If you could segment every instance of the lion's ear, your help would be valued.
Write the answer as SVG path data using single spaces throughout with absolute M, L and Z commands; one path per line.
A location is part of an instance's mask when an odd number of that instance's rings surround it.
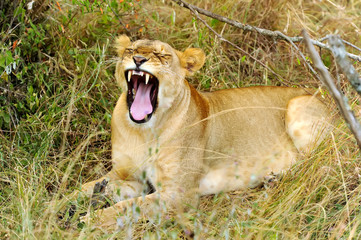
M 128 36 L 124 35 L 120 35 L 122 36 L 117 37 L 115 41 L 115 47 L 117 52 L 120 58 L 123 54 L 125 50 L 129 45 L 130 47 L 131 42 Z
M 177 52 L 177 54 L 179 58 L 181 66 L 186 69 L 187 75 L 190 76 L 202 67 L 205 61 L 205 55 L 203 51 L 203 50 L 196 48 L 189 48 L 182 52 Z

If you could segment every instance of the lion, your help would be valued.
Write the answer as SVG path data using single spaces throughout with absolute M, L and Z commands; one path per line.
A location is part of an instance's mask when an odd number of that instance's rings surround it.
M 107 183 L 105 192 L 116 204 L 107 208 L 98 210 L 92 215 L 97 224 L 102 227 L 121 225 L 122 215 L 130 206 L 139 206 L 141 216 L 150 218 L 164 207 L 169 211 L 187 211 L 187 206 L 197 206 L 200 196 L 250 188 L 260 185 L 267 176 L 280 173 L 290 167 L 302 152 L 310 151 L 319 145 L 328 133 L 330 124 L 328 107 L 321 101 L 316 91 L 310 93 L 304 89 L 299 88 L 262 86 L 220 90 L 213 92 L 200 92 L 190 85 L 186 79 L 202 67 L 206 57 L 201 49 L 189 48 L 182 52 L 174 49 L 166 43 L 156 40 L 138 40 L 132 43 L 127 36 L 123 35 L 116 39 L 116 48 L 119 58 L 116 67 L 115 76 L 123 91 L 115 107 L 111 122 L 112 170 L 102 178 L 82 185 L 81 191 L 91 196 L 95 184 Z M 85 221 L 93 219 L 87 214 Z

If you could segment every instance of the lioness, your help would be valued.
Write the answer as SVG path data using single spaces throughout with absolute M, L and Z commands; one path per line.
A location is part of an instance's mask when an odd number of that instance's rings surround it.
M 269 173 L 278 173 L 283 169 L 287 169 L 295 160 L 299 152 L 317 146 L 326 134 L 324 127 L 330 112 L 319 99 L 302 89 L 283 87 L 253 87 L 222 90 L 210 93 L 199 92 L 189 84 L 185 78 L 201 68 L 206 58 L 202 50 L 190 47 L 183 52 L 175 50 L 167 44 L 159 41 L 139 40 L 132 43 L 127 36 L 120 36 L 116 41 L 116 46 L 120 59 L 116 66 L 116 78 L 123 90 L 114 110 L 112 121 L 112 158 L 113 168 L 106 176 L 82 186 L 82 191 L 90 195 L 96 183 L 105 179 L 109 182 L 105 193 L 118 203 L 112 206 L 95 212 L 97 223 L 101 226 L 116 225 L 117 219 L 126 208 L 134 203 L 139 206 L 142 215 L 150 216 L 159 210 L 154 206 L 164 203 L 168 210 L 183 210 L 183 206 L 188 205 L 196 206 L 200 195 L 214 194 L 257 186 Z

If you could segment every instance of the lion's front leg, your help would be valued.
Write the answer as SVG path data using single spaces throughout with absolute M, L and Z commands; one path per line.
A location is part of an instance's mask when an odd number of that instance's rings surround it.
M 137 221 L 139 219 L 154 219 L 155 217 L 159 217 L 165 214 L 182 213 L 188 205 L 192 205 L 198 201 L 198 195 L 193 195 L 192 200 L 185 198 L 184 194 L 162 197 L 162 195 L 156 192 L 148 195 L 126 200 L 119 202 L 112 206 L 107 208 L 97 210 L 93 213 L 89 213 L 80 220 L 88 224 L 92 222 L 98 227 L 105 229 L 114 229 L 121 228 L 133 221 Z
M 94 181 L 83 184 L 80 189 L 73 192 L 63 198 L 65 201 L 58 205 L 59 217 L 61 219 L 65 219 L 68 223 L 74 216 L 77 218 L 82 215 L 86 214 L 84 207 L 88 206 L 88 211 L 91 209 L 98 209 L 107 207 L 123 200 L 137 197 L 149 192 L 149 187 L 141 182 L 133 180 L 132 182 L 119 179 L 112 171 L 106 175 Z
M 68 200 L 59 207 L 62 219 L 68 213 L 68 220 L 73 217 L 76 212 L 83 208 L 78 206 L 84 206 L 84 203 L 88 202 L 90 207 L 93 209 L 103 208 L 126 199 L 135 198 L 147 193 L 150 192 L 148 185 L 136 180 L 130 181 L 126 181 L 118 178 L 111 172 L 106 175 L 94 181 L 89 182 L 82 185 L 80 189 L 75 191 L 69 195 L 63 198 Z M 80 216 L 82 214 L 80 210 Z
M 110 181 L 105 178 L 100 179 L 86 184 L 84 189 L 84 191 L 82 187 L 81 192 L 85 193 L 87 197 L 91 198 L 92 207 L 93 206 L 97 205 L 98 202 L 103 201 L 107 199 L 111 201 L 116 203 L 125 200 L 138 197 L 149 192 L 148 186 L 138 181 L 132 181 L 116 180 Z
M 198 178 L 198 174 L 190 173 L 184 173 L 183 175 L 179 174 L 168 178 L 160 184 L 161 188 L 154 193 L 127 200 L 121 201 L 110 207 L 98 210 L 85 216 L 82 220 L 87 223 L 93 221 L 96 226 L 103 228 L 113 228 L 121 227 L 130 221 L 137 221 L 137 219 L 153 219 L 158 216 L 165 214 L 181 213 L 188 209 L 190 206 L 197 207 L 199 196 L 198 189 L 199 183 Z
M 80 193 L 88 197 L 92 197 L 96 195 L 101 195 L 105 196 L 115 202 L 121 201 L 125 199 L 132 198 L 140 196 L 143 192 L 148 192 L 148 186 L 136 180 L 124 179 L 119 176 L 118 172 L 113 170 L 104 176 L 96 180 L 86 183 L 81 186 L 80 190 L 73 193 L 77 195 Z
M 139 197 L 122 201 L 121 201 L 110 207 L 98 210 L 93 213 L 89 213 L 84 217 L 81 220 L 86 223 L 94 222 L 96 226 L 104 229 L 111 228 L 115 229 L 118 227 L 123 227 L 125 224 L 128 217 L 132 218 L 135 218 L 134 214 L 137 214 L 136 211 L 132 211 L 129 217 L 127 214 L 127 210 L 136 209 L 134 208 L 139 207 L 141 216 L 144 217 L 152 217 L 160 210 L 159 205 L 159 201 L 156 201 L 157 197 L 158 196 L 154 193 L 143 197 Z

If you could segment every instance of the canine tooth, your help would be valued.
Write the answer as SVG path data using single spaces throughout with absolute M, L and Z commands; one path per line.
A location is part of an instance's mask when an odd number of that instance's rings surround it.
M 147 72 L 145 75 L 145 84 L 148 84 L 150 76 Z
M 128 82 L 130 82 L 132 74 L 132 71 L 130 69 L 128 72 L 128 80 L 127 78 Z

